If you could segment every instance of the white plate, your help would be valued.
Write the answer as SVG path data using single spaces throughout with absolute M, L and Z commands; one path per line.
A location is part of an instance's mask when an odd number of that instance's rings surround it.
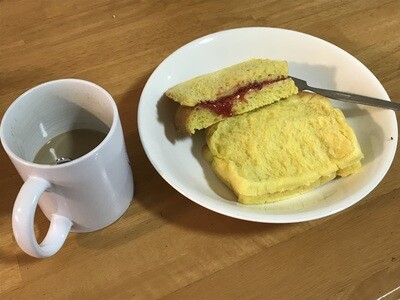
M 193 136 L 184 138 L 175 132 L 173 122 L 177 105 L 163 96 L 168 88 L 187 79 L 255 57 L 288 60 L 290 75 L 304 79 L 314 86 L 351 92 L 389 100 L 388 96 L 383 87 L 377 79 L 364 65 L 351 55 L 336 46 L 318 38 L 298 32 L 273 28 L 241 28 L 214 33 L 198 39 L 180 48 L 163 61 L 153 73 L 146 84 L 141 96 L 138 111 L 138 124 L 141 141 L 148 158 L 159 173 L 172 187 L 191 200 L 213 211 L 236 218 L 260 222 L 275 223 L 285 223 L 312 220 L 333 214 L 351 206 L 363 198 L 377 186 L 390 167 L 396 150 L 398 133 L 396 116 L 393 111 L 332 101 L 333 105 L 342 109 L 348 121 L 355 131 L 364 154 L 363 167 L 360 172 L 346 178 L 337 179 L 301 196 L 276 203 L 256 206 L 246 206 L 235 202 L 235 196 L 216 176 L 201 155 L 201 149 L 205 142 L 203 133 L 199 132 Z

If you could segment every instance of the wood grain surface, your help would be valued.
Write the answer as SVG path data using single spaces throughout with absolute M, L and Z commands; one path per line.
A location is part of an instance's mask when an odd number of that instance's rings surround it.
M 24 91 L 40 83 L 54 79 L 74 77 L 96 82 L 112 94 L 118 105 L 135 179 L 135 198 L 126 214 L 116 223 L 103 230 L 87 234 L 70 234 L 61 251 L 49 259 L 34 259 L 20 250 L 12 234 L 11 217 L 13 203 L 23 182 L 4 151 L 0 150 L 0 299 L 17 299 L 59 298 L 63 299 L 134 298 L 140 299 L 163 298 L 179 299 L 196 298 L 323 299 L 375 299 L 388 293 L 385 299 L 399 298 L 400 274 L 400 158 L 396 156 L 391 168 L 379 186 L 362 201 L 341 213 L 316 221 L 282 225 L 252 223 L 223 216 L 197 205 L 177 192 L 163 180 L 149 162 L 140 143 L 137 126 L 137 110 L 140 94 L 149 76 L 162 60 L 182 45 L 204 35 L 225 29 L 249 26 L 280 27 L 304 32 L 332 42 L 355 56 L 369 68 L 382 83 L 393 101 L 400 102 L 400 4 L 399 0 L 379 1 L 360 0 L 346 1 L 319 0 L 315 1 L 199 1 L 77 1 L 3 1 L 0 6 L 0 118 L 11 103 Z M 48 220 L 38 210 L 35 222 L 37 237 L 43 239 L 48 227 Z

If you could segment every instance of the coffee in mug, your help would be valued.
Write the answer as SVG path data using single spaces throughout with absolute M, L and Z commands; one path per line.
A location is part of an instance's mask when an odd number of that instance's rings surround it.
M 106 133 L 91 129 L 75 129 L 59 134 L 50 140 L 43 145 L 35 156 L 33 162 L 39 164 L 48 164 L 50 165 L 67 162 L 79 158 L 92 150 L 102 142 L 106 136 Z

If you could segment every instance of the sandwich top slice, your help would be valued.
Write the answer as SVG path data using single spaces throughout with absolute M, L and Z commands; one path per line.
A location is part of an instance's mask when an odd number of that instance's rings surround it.
M 207 129 L 206 134 L 206 145 L 203 150 L 204 157 L 210 162 L 215 172 L 234 192 L 238 197 L 238 201 L 244 204 L 261 204 L 280 200 L 298 195 L 316 187 L 338 176 L 347 176 L 357 171 L 361 166 L 360 161 L 363 157 L 355 133 L 347 123 L 343 114 L 338 108 L 333 108 L 329 100 L 316 94 L 302 92 L 286 99 L 245 114 L 233 117 L 218 123 Z
M 175 124 L 178 130 L 187 134 L 192 134 L 197 130 L 206 128 L 222 120 L 235 115 L 241 114 L 274 102 L 287 97 L 298 92 L 297 88 L 292 80 L 288 75 L 288 63 L 285 61 L 278 61 L 260 58 L 254 58 L 214 72 L 199 76 L 179 84 L 167 90 L 166 95 L 173 100 L 180 104 L 175 116 Z

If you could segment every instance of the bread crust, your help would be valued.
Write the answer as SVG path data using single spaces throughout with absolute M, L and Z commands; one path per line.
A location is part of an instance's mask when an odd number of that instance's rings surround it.
M 180 105 L 177 110 L 175 114 L 175 127 L 178 132 L 188 135 L 190 135 L 193 133 L 188 126 L 190 117 L 193 112 L 194 112 L 194 108 L 192 107 L 184 106 Z

